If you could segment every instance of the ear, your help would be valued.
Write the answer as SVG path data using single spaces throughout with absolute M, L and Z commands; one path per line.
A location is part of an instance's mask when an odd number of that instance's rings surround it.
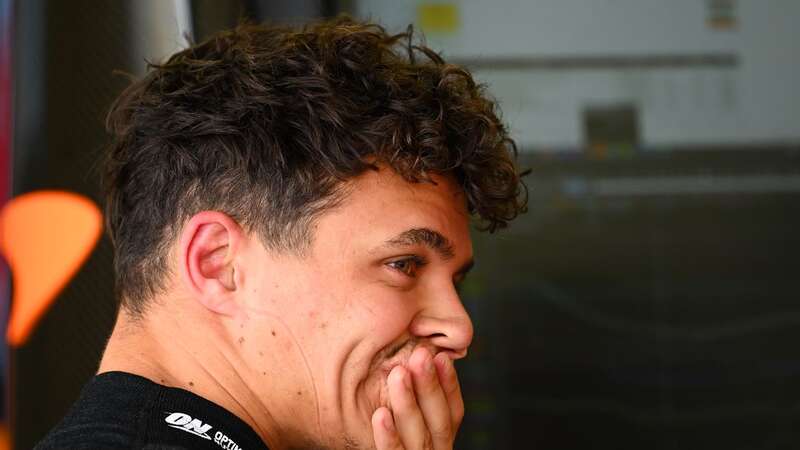
M 235 296 L 237 289 L 237 283 L 241 278 L 237 272 L 236 259 L 244 238 L 243 230 L 234 220 L 224 213 L 213 211 L 203 211 L 193 216 L 184 227 L 181 235 L 179 252 L 180 256 L 179 261 L 181 275 L 185 287 L 199 303 L 213 312 L 224 315 L 235 315 L 238 307 Z

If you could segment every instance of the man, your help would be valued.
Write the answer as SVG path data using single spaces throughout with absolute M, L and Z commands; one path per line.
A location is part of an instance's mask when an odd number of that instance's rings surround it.
M 297 30 L 260 26 L 240 26 L 179 53 L 130 86 L 113 105 L 108 124 L 114 138 L 106 165 L 107 223 L 115 248 L 115 274 L 122 307 L 98 372 L 62 423 L 45 438 L 38 448 L 130 448 L 319 449 L 451 449 L 464 409 L 453 361 L 466 355 L 474 331 L 455 289 L 474 263 L 468 226 L 471 215 L 490 231 L 504 226 L 524 208 L 524 189 L 513 161 L 515 148 L 482 89 L 464 69 L 448 64 L 425 46 L 413 46 L 411 32 L 390 36 L 381 27 L 342 18 Z

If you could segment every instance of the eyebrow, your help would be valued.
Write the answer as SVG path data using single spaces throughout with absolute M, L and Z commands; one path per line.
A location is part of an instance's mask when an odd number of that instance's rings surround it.
M 444 236 L 438 232 L 427 228 L 413 228 L 405 231 L 385 242 L 385 246 L 398 247 L 405 247 L 422 244 L 437 252 L 444 260 L 452 259 L 455 255 L 453 244 Z

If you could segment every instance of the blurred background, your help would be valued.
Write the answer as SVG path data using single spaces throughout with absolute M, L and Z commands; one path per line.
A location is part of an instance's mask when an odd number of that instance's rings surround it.
M 156 61 L 239 20 L 299 23 L 343 13 L 374 20 L 397 32 L 412 23 L 448 61 L 466 66 L 495 96 L 520 147 L 522 165 L 530 168 L 530 211 L 498 236 L 474 235 L 478 266 L 463 290 L 463 299 L 475 322 L 476 338 L 470 357 L 459 365 L 467 409 L 457 449 L 789 449 L 800 445 L 800 136 L 800 3 L 795 0 L 413 0 L 70 0 L 0 0 L 0 201 L 39 189 L 61 189 L 81 193 L 100 203 L 95 165 L 106 139 L 103 114 L 128 81 L 114 71 L 142 75 L 146 59 Z M 104 237 L 23 346 L 0 349 L 5 419 L 15 449 L 30 449 L 61 417 L 94 372 L 115 316 L 110 245 Z M 10 299 L 8 271 L 0 268 L 0 323 L 5 324 Z

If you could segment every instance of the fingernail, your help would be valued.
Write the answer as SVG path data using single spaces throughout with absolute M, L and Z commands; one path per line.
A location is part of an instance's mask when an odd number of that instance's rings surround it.
M 428 373 L 433 373 L 435 369 L 434 367 L 434 363 L 433 359 L 429 356 L 428 356 L 425 361 L 423 366 L 424 370 Z
M 443 372 L 441 373 L 446 373 L 447 370 L 450 363 L 450 359 L 445 354 L 442 358 L 442 356 L 436 358 L 438 363 L 439 369 Z
M 403 371 L 403 382 L 406 388 L 410 390 L 412 389 L 412 382 L 410 377 L 408 371 Z
M 395 428 L 391 416 L 387 414 L 382 421 L 384 428 L 390 432 L 394 432 Z

